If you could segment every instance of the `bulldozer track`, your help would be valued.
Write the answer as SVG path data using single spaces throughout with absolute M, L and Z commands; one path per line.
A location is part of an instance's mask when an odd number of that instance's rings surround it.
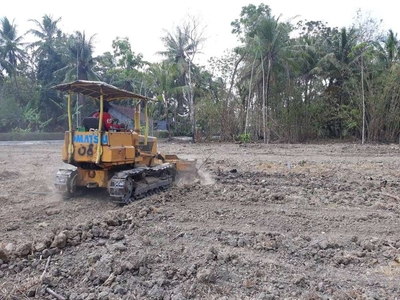
M 154 167 L 140 167 L 130 170 L 122 171 L 115 174 L 111 179 L 109 185 L 109 193 L 111 197 L 111 201 L 117 204 L 124 205 L 128 204 L 135 200 L 138 200 L 165 190 L 169 188 L 174 180 L 176 171 L 174 165 L 167 163 L 165 163 Z
M 125 205 L 137 200 L 142 199 L 148 196 L 167 190 L 175 179 L 176 173 L 175 167 L 173 164 L 166 163 L 153 167 L 138 167 L 134 169 L 126 170 L 115 173 L 110 180 L 108 190 L 112 202 L 121 205 Z M 77 173 L 76 169 L 59 169 L 56 175 L 55 185 L 57 189 L 63 196 L 66 199 L 73 197 L 76 191 L 75 180 Z

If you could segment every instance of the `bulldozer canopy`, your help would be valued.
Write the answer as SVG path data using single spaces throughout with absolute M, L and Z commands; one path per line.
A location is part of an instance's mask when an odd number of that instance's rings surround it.
M 99 99 L 102 94 L 103 96 L 103 100 L 112 101 L 133 98 L 131 99 L 150 100 L 147 97 L 124 90 L 111 85 L 104 82 L 98 81 L 94 81 L 78 80 L 73 82 L 61 84 L 55 86 L 52 88 L 63 92 L 67 92 L 72 91 L 72 92 L 81 94 L 92 98 Z

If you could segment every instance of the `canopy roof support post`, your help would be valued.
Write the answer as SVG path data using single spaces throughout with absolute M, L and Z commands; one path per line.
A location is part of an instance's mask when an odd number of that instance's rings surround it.
M 146 121 L 145 128 L 145 133 L 144 144 L 147 145 L 148 140 L 149 126 L 148 109 L 148 103 L 146 100 L 145 105 L 145 123 Z
M 71 101 L 72 95 L 72 90 L 69 90 L 68 97 L 67 95 L 68 103 L 67 101 L 68 117 L 68 132 L 69 136 L 68 151 L 68 163 L 71 163 L 73 155 L 74 150 L 73 143 L 73 135 L 72 116 L 71 105 L 72 99 Z
M 102 89 L 102 87 L 100 87 L 100 91 L 101 91 L 99 100 L 100 104 L 100 108 L 99 121 L 97 134 L 98 136 L 98 140 L 96 156 L 96 164 L 99 164 L 102 153 L 102 134 L 103 116 L 104 102 L 103 104 L 104 99 Z
M 135 107 L 135 111 L 134 122 L 135 124 L 134 131 L 139 134 L 141 133 L 140 124 L 140 102 L 138 102 Z

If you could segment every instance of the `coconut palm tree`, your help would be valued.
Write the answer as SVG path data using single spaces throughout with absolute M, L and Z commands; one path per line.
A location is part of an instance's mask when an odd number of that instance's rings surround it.
M 54 50 L 54 43 L 56 42 L 56 38 L 61 36 L 61 32 L 58 28 L 58 24 L 61 20 L 61 17 L 55 20 L 52 15 L 47 15 L 47 14 L 42 17 L 42 22 L 32 19 L 28 20 L 34 23 L 38 29 L 32 29 L 27 32 L 33 35 L 39 39 L 31 44 L 30 47 L 34 49 L 33 55 L 41 59 L 45 59 L 49 57 Z
M 1 67 L 9 76 L 13 76 L 15 80 L 18 72 L 18 65 L 23 62 L 26 58 L 26 53 L 24 49 L 23 36 L 18 36 L 17 26 L 14 22 L 10 22 L 7 17 L 0 18 L 0 63 Z
M 339 30 L 335 29 L 324 39 L 325 43 L 325 54 L 321 59 L 319 63 L 322 67 L 323 71 L 322 73 L 327 82 L 327 86 L 325 90 L 325 94 L 327 98 L 327 107 L 331 114 L 326 125 L 331 136 L 338 137 L 342 137 L 345 127 L 342 109 L 348 105 L 351 92 L 346 89 L 346 83 L 351 78 L 361 73 L 359 67 L 356 63 L 359 56 L 355 57 L 355 50 L 358 43 L 358 31 L 354 28 L 342 28 Z
M 246 81 L 250 78 L 254 83 L 250 82 L 249 90 L 254 92 L 249 94 L 250 99 L 255 92 L 261 101 L 262 123 L 261 129 L 263 137 L 265 143 L 269 143 L 270 137 L 270 98 L 271 82 L 274 72 L 278 70 L 283 61 L 289 62 L 289 57 L 287 53 L 290 47 L 289 40 L 289 31 L 290 27 L 285 23 L 280 22 L 279 18 L 272 16 L 271 11 L 269 7 L 262 4 L 258 7 L 251 5 L 243 7 L 240 20 L 237 20 L 231 24 L 234 28 L 233 32 L 245 43 L 244 49 L 247 54 L 243 77 Z
M 380 42 L 375 43 L 374 45 L 377 50 L 377 52 L 379 59 L 379 63 L 385 67 L 381 71 L 386 71 L 391 68 L 394 64 L 399 62 L 400 58 L 400 43 L 398 39 L 396 34 L 391 30 L 389 30 L 387 36 Z
M 67 64 L 64 68 L 60 69 L 59 72 L 63 72 L 65 75 L 65 81 L 70 81 L 74 79 L 79 80 L 99 80 L 98 75 L 94 71 L 95 62 L 93 56 L 94 47 L 93 43 L 95 35 L 94 35 L 87 39 L 85 32 L 76 31 L 74 34 L 70 35 L 67 42 L 67 46 L 66 53 L 64 58 Z
M 31 43 L 29 47 L 32 51 L 32 63 L 36 68 L 36 77 L 39 83 L 39 96 L 37 106 L 41 113 L 42 120 L 51 120 L 47 123 L 50 128 L 55 128 L 65 122 L 64 118 L 66 109 L 65 107 L 66 103 L 55 90 L 51 89 L 52 86 L 61 82 L 64 78 L 63 74 L 59 73 L 55 75 L 54 72 L 66 66 L 66 64 L 63 60 L 63 52 L 65 52 L 65 44 L 66 38 L 58 27 L 61 18 L 55 19 L 50 15 L 44 15 L 41 20 L 28 20 L 34 23 L 35 28 L 28 31 L 28 33 L 33 35 L 37 40 Z
M 188 86 L 189 82 L 190 68 L 193 63 L 193 55 L 195 55 L 197 50 L 199 41 L 191 40 L 188 34 L 188 29 L 183 27 L 176 27 L 174 32 L 167 32 L 165 37 L 161 38 L 167 50 L 157 52 L 161 55 L 167 58 L 168 61 L 174 63 L 179 73 L 178 81 L 180 86 Z M 182 95 L 178 99 L 178 110 L 181 114 L 185 112 L 185 107 L 189 107 L 188 99 Z
M 400 74 L 400 43 L 393 31 L 389 30 L 385 38 L 373 44 L 373 52 L 367 50 L 364 58 L 365 66 L 365 73 L 364 80 L 366 84 L 365 92 L 366 96 L 366 126 L 369 140 L 390 141 L 392 142 L 397 140 L 400 126 L 398 119 L 400 108 L 399 102 L 400 96 L 398 85 Z
M 21 90 L 18 83 L 17 76 L 19 72 L 19 66 L 24 64 L 26 60 L 26 53 L 24 49 L 23 36 L 18 36 L 17 27 L 13 20 L 11 23 L 7 17 L 0 18 L 0 72 L 3 78 L 3 70 L 9 76 L 13 78 L 15 89 L 16 101 L 22 105 L 26 104 L 26 99 L 24 100 L 21 94 Z
M 186 22 L 181 26 L 175 28 L 174 32 L 167 32 L 166 36 L 162 38 L 166 50 L 158 52 L 160 54 L 176 65 L 177 70 L 179 70 L 180 76 L 178 77 L 179 85 L 183 85 L 187 86 L 187 94 L 184 89 L 184 93 L 178 98 L 178 111 L 184 114 L 187 113 L 192 124 L 192 132 L 193 142 L 195 142 L 196 121 L 194 103 L 194 96 L 193 71 L 195 68 L 194 59 L 196 54 L 200 53 L 200 49 L 204 39 L 202 36 L 203 32 L 199 28 L 199 23 L 193 19 L 188 22 Z
M 165 61 L 161 63 L 156 63 L 151 65 L 148 70 L 148 76 L 152 91 L 161 102 L 163 107 L 162 111 L 164 111 L 158 115 L 163 115 L 167 124 L 168 136 L 169 140 L 171 138 L 170 113 L 170 108 L 173 104 L 176 93 L 180 93 L 180 87 L 176 86 L 175 79 L 176 77 L 174 73 L 176 72 L 175 66 L 167 61 Z
M 67 39 L 65 50 L 63 54 L 63 59 L 66 65 L 53 73 L 56 75 L 62 74 L 64 78 L 64 82 L 68 82 L 74 80 L 99 80 L 99 77 L 94 70 L 95 66 L 95 60 L 93 56 L 94 47 L 93 42 L 95 35 L 94 35 L 87 39 L 85 32 L 76 31 L 74 34 L 70 35 Z M 82 107 L 84 102 L 82 95 L 78 95 L 76 114 L 76 122 L 78 126 L 81 120 L 80 116 Z M 88 101 L 88 106 L 83 108 L 83 114 L 91 112 L 93 108 Z

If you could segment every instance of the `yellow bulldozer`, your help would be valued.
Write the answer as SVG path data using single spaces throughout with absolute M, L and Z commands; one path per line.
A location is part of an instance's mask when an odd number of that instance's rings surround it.
M 121 204 L 129 204 L 132 200 L 140 199 L 152 194 L 169 188 L 175 180 L 177 175 L 196 173 L 196 159 L 181 159 L 172 154 L 163 154 L 158 152 L 157 137 L 148 136 L 149 124 L 147 114 L 147 102 L 151 100 L 147 97 L 124 90 L 100 81 L 90 81 L 78 80 L 73 82 L 56 85 L 54 89 L 67 94 L 68 119 L 68 131 L 66 131 L 62 151 L 62 161 L 67 164 L 65 168 L 60 168 L 56 175 L 55 186 L 67 198 L 75 195 L 78 187 L 95 188 L 102 188 L 107 189 L 112 201 Z M 129 99 L 136 100 L 134 116 L 134 128 L 121 127 L 115 128 L 104 124 L 105 107 L 110 107 L 109 102 Z M 84 100 L 93 99 L 98 103 L 99 110 L 96 117 L 92 116 L 82 119 L 82 125 L 74 128 L 72 114 L 72 100 L 75 94 L 84 96 Z M 141 131 L 140 112 L 142 102 L 145 106 L 146 123 L 144 135 Z

